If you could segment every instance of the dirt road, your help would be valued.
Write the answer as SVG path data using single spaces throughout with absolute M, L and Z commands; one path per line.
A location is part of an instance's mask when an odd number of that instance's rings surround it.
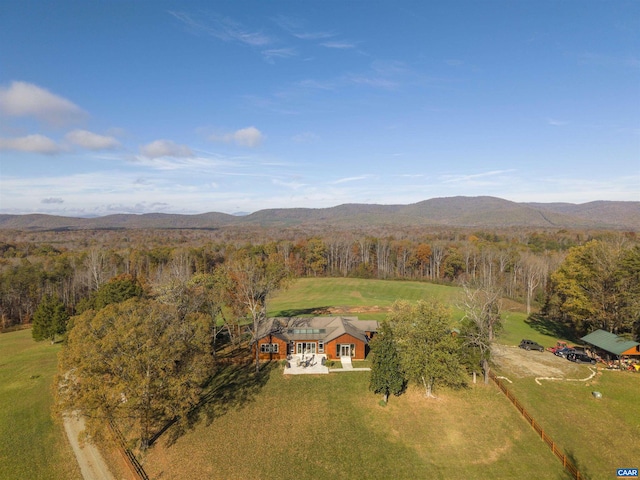
M 110 471 L 103 458 L 96 446 L 89 442 L 85 442 L 81 445 L 78 439 L 79 434 L 84 430 L 84 419 L 71 415 L 64 417 L 64 427 L 68 438 L 80 467 L 84 480 L 116 480 Z

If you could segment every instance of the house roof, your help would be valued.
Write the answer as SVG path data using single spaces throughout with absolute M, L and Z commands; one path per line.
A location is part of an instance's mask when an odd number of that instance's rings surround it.
M 638 342 L 631 341 L 618 336 L 603 330 L 599 329 L 581 338 L 585 342 L 600 348 L 608 352 L 618 355 L 622 354 L 628 350 L 632 349 L 640 345 Z
M 369 341 L 364 333 L 378 330 L 378 322 L 373 320 L 362 321 L 355 317 L 274 317 L 265 322 L 260 329 L 257 338 L 261 339 L 270 334 L 285 341 L 300 340 L 319 340 L 327 342 L 346 334 L 365 342 Z

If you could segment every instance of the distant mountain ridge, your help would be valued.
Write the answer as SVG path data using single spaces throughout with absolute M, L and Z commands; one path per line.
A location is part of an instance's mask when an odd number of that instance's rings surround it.
M 491 196 L 468 197 L 458 196 L 431 199 L 407 205 L 346 204 L 326 208 L 289 208 L 261 210 L 247 215 L 240 216 L 214 212 L 190 215 L 157 213 L 141 214 L 120 214 L 89 218 L 81 218 L 39 214 L 12 215 L 0 213 L 0 229 L 33 230 L 122 229 L 210 229 L 231 226 L 248 226 L 281 227 L 321 225 L 326 226 L 432 226 L 497 228 L 504 227 L 571 228 L 608 229 L 640 231 L 640 202 L 630 201 L 598 201 L 581 204 L 561 203 L 518 203 Z

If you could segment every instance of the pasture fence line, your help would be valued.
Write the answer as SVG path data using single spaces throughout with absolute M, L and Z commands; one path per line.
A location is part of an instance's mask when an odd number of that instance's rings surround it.
M 531 415 L 517 399 L 513 393 L 505 386 L 503 381 L 496 376 L 493 371 L 490 370 L 489 375 L 507 397 L 518 410 L 529 424 L 531 425 L 541 438 L 549 447 L 557 458 L 562 462 L 563 466 L 571 475 L 576 480 L 585 480 L 585 477 L 582 476 L 577 468 L 573 463 L 563 452 L 548 434 L 544 430 L 542 427 Z
M 137 480 L 150 480 L 149 477 L 136 457 L 130 449 L 126 445 L 125 439 L 121 432 L 115 424 L 112 419 L 109 419 L 108 424 L 112 434 L 116 441 L 118 449 L 129 469 L 136 479 Z

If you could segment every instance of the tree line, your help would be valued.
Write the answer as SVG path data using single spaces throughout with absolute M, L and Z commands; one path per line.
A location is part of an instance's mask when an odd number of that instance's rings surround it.
M 224 235 L 216 232 L 216 242 L 202 232 L 179 231 L 65 232 L 15 235 L 0 242 L 0 328 L 29 323 L 39 303 L 46 295 L 58 297 L 70 314 L 76 313 L 78 305 L 110 279 L 123 274 L 136 277 L 144 288 L 160 284 L 170 277 L 189 278 L 196 275 L 213 273 L 238 251 L 254 246 L 281 255 L 293 276 L 343 276 L 363 278 L 406 279 L 458 284 L 470 281 L 490 282 L 501 287 L 506 296 L 526 302 L 528 310 L 543 301 L 550 274 L 561 263 L 569 248 L 578 244 L 583 234 L 530 232 L 526 234 L 514 232 L 502 233 L 446 231 L 433 233 L 401 232 L 391 236 L 377 237 L 370 234 L 339 231 L 332 235 L 305 236 L 300 232 L 288 232 L 291 237 L 274 239 L 266 229 L 262 235 L 250 231 L 254 240 L 251 246 L 240 233 Z M 616 240 L 635 242 L 635 237 L 602 233 Z

